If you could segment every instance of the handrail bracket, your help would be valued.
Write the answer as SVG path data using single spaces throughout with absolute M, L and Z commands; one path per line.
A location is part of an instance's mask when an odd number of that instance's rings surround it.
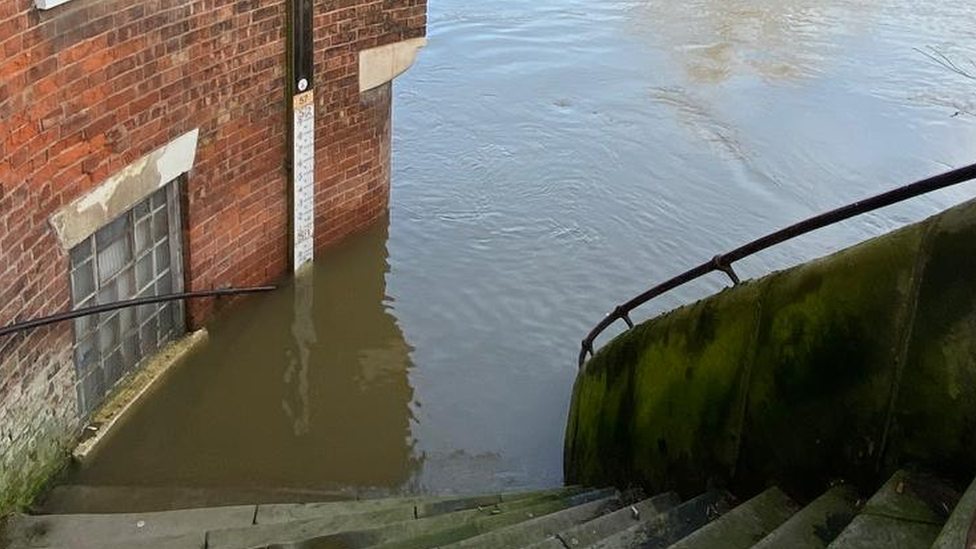
M 731 280 L 734 286 L 740 285 L 741 281 L 730 262 L 727 261 L 724 255 L 718 255 L 713 258 L 712 262 L 715 269 L 725 273 Z

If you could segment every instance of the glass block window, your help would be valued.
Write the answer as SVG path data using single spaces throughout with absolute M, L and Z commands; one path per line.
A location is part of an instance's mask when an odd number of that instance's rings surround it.
M 72 303 L 75 309 L 143 297 L 183 291 L 179 239 L 180 217 L 176 181 L 153 194 L 70 250 Z M 78 394 L 82 414 L 86 416 L 94 410 L 119 380 L 164 344 L 182 334 L 185 328 L 182 301 L 124 309 L 76 319 L 74 325 L 74 355 L 78 381 Z

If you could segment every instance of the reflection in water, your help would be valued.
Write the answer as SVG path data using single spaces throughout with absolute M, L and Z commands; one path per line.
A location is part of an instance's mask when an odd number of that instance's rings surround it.
M 285 385 L 294 385 L 294 398 L 285 398 L 282 402 L 282 407 L 286 414 L 292 419 L 295 436 L 306 434 L 309 430 L 309 413 L 308 374 L 310 363 L 311 348 L 316 342 L 315 328 L 312 313 L 314 301 L 314 286 L 313 273 L 314 265 L 308 265 L 297 274 L 293 283 L 294 293 L 292 330 L 295 346 L 289 353 L 289 366 L 284 375 Z
M 855 32 L 865 32 L 873 22 L 870 17 L 877 12 L 873 3 L 849 2 L 826 2 L 818 0 L 690 0 L 678 3 L 658 0 L 634 1 L 629 25 L 637 36 L 665 46 L 680 58 L 692 84 L 715 85 L 731 78 L 748 77 L 752 72 L 769 81 L 786 81 L 818 76 L 848 38 Z
M 253 298 L 231 308 L 212 328 L 210 342 L 172 375 L 107 442 L 93 461 L 68 480 L 74 484 L 333 489 L 351 486 L 396 489 L 409 483 L 420 463 L 413 455 L 410 427 L 413 392 L 408 382 L 410 349 L 385 305 L 386 223 L 380 225 L 320 259 L 316 266 L 273 294 Z

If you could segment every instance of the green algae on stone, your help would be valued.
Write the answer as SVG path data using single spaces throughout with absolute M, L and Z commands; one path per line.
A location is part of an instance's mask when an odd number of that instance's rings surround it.
M 64 471 L 70 462 L 70 453 L 68 449 L 58 437 L 49 433 L 47 441 L 43 440 L 37 444 L 31 457 L 32 462 L 37 465 L 24 470 L 16 471 L 0 469 L 0 517 L 6 512 L 26 509 L 40 496 L 47 490 L 50 482 Z
M 916 258 L 925 226 L 916 224 L 825 258 L 770 276 L 763 298 L 763 316 L 758 336 L 738 471 L 740 484 L 749 489 L 774 480 L 793 492 L 814 494 L 836 476 L 856 481 L 872 479 L 882 444 L 883 432 L 897 371 L 900 335 L 909 308 Z
M 581 373 L 575 387 L 566 445 L 567 453 L 572 455 L 574 459 L 567 459 L 566 477 L 569 482 L 594 485 L 598 479 L 612 479 L 611 483 L 626 485 L 627 472 L 623 469 L 629 457 L 629 450 L 618 447 L 617 443 L 628 440 L 630 435 L 628 427 L 630 421 L 633 394 L 632 383 L 621 378 L 618 372 L 607 363 L 591 361 Z M 624 344 L 612 347 L 619 351 L 633 347 Z
M 746 284 L 651 320 L 616 338 L 585 366 L 577 383 L 567 437 L 568 477 L 572 482 L 608 482 L 625 483 L 637 480 L 653 492 L 676 487 L 690 493 L 707 480 L 706 473 L 727 477 L 733 472 L 739 433 L 739 421 L 745 401 L 749 359 L 758 316 L 760 285 Z M 689 479 L 678 487 L 672 480 L 677 478 Z
M 652 491 L 676 487 L 686 494 L 727 478 L 741 494 L 753 494 L 776 482 L 792 493 L 813 497 L 837 477 L 859 484 L 873 484 L 907 459 L 941 469 L 955 478 L 973 474 L 976 438 L 976 200 L 926 220 L 815 261 L 747 283 L 642 323 L 599 350 L 578 375 L 567 428 L 565 466 L 567 481 L 624 486 L 637 482 Z
M 741 431 L 741 420 L 746 400 L 754 338 L 760 311 L 761 284 L 751 283 L 734 288 L 681 310 L 681 314 L 663 316 L 659 322 L 638 327 L 633 337 L 641 342 L 643 350 L 637 363 L 633 381 L 635 397 L 631 435 L 633 440 L 631 468 L 642 483 L 653 490 L 676 488 L 689 495 L 712 481 L 723 482 L 728 480 L 734 471 Z
M 896 465 L 899 460 L 909 460 L 933 467 L 959 478 L 971 475 L 976 454 L 976 202 L 970 202 L 946 212 L 939 217 L 926 244 L 927 259 L 921 283 L 904 375 L 896 407 L 889 461 Z

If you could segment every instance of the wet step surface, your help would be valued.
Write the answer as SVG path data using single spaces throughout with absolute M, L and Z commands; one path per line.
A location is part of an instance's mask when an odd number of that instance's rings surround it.
M 946 521 L 959 499 L 959 494 L 943 481 L 934 477 L 898 471 L 868 501 L 858 515 L 836 540 L 829 545 L 829 549 L 859 549 L 879 546 L 896 547 L 907 549 L 928 549 L 943 529 Z
M 710 491 L 682 502 L 673 492 L 646 497 L 638 491 L 569 487 L 551 490 L 460 496 L 406 497 L 308 503 L 271 503 L 143 513 L 107 514 L 16 515 L 9 517 L 0 529 L 0 546 L 15 549 L 123 549 L 265 549 L 269 548 L 416 549 L 583 549 L 823 549 L 962 549 L 976 509 L 976 481 L 961 497 L 952 485 L 934 476 L 899 470 L 861 506 L 852 487 L 834 486 L 803 507 L 774 486 L 741 503 L 724 491 Z
M 850 523 L 858 509 L 857 504 L 858 497 L 856 491 L 850 487 L 840 486 L 829 489 L 826 493 L 809 504 L 756 544 L 753 549 L 823 549 L 840 534 L 843 529 Z

